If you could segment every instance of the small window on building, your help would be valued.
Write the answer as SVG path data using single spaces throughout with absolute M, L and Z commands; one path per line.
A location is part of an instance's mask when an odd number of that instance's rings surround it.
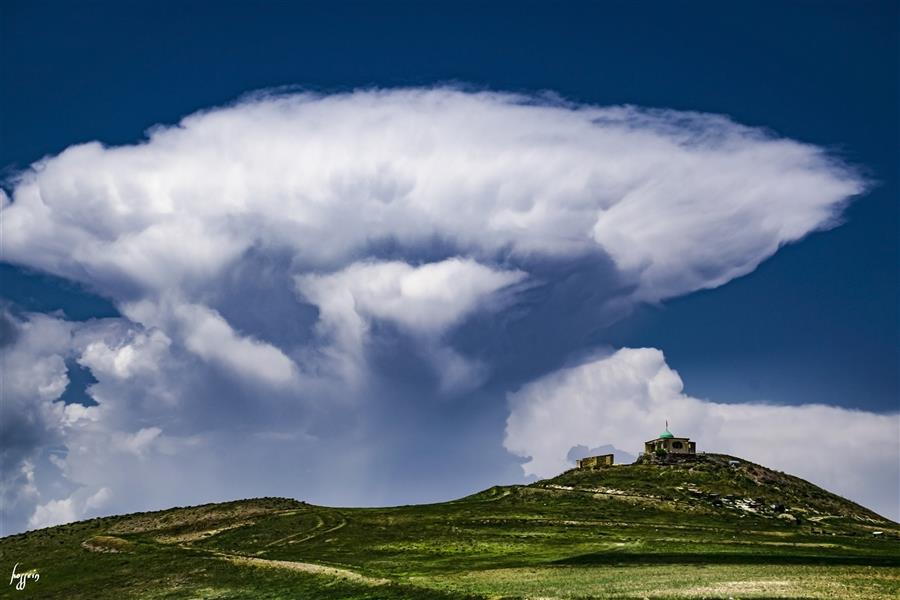
M 684 447 L 683 446 L 682 442 L 678 441 L 674 441 L 671 446 L 675 449 L 681 449 Z

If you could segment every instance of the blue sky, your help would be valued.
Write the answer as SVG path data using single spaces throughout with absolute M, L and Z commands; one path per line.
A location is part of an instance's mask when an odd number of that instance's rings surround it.
M 279 3 L 20 2 L 2 5 L 0 151 L 11 206 L 23 214 L 27 190 L 37 189 L 56 212 L 44 229 L 17 215 L 4 221 L 5 371 L 43 364 L 44 391 L 9 385 L 4 451 L 4 532 L 97 514 L 271 493 L 348 504 L 438 500 L 564 468 L 570 447 L 607 445 L 633 454 L 664 418 L 680 416 L 701 449 L 741 452 L 766 463 L 771 457 L 753 450 L 765 440 L 788 454 L 812 442 L 812 431 L 854 420 L 861 462 L 882 439 L 894 461 L 862 464 L 860 481 L 844 481 L 802 453 L 781 465 L 897 518 L 897 486 L 874 476 L 885 469 L 897 475 L 898 411 L 898 43 L 895 2 L 702 3 L 629 2 L 550 4 L 404 3 Z M 286 233 L 273 225 L 281 205 L 289 217 L 292 195 L 319 189 L 303 178 L 267 199 L 267 177 L 291 177 L 294 170 L 255 170 L 257 154 L 241 154 L 253 195 L 236 234 L 217 229 L 209 242 L 216 255 L 235 252 L 224 264 L 189 263 L 197 246 L 165 254 L 174 241 L 207 239 L 209 209 L 172 204 L 178 224 L 199 223 L 201 234 L 164 229 L 161 246 L 139 246 L 127 264 L 108 265 L 108 245 L 92 256 L 78 243 L 91 231 L 108 242 L 132 224 L 118 219 L 98 180 L 122 182 L 114 197 L 139 213 L 155 192 L 129 187 L 148 173 L 98 146 L 61 155 L 68 147 L 96 140 L 108 148 L 142 143 L 158 183 L 210 203 L 204 183 L 219 176 L 196 156 L 268 139 L 306 119 L 310 110 L 335 128 L 290 152 L 313 154 L 334 142 L 335 173 L 355 173 L 358 147 L 369 143 L 386 169 L 329 180 L 343 207 L 324 227 Z M 407 173 L 377 141 L 409 135 L 408 118 L 424 111 L 434 122 L 438 165 L 485 148 L 471 120 L 496 128 L 497 152 L 528 164 L 533 157 L 506 137 L 510 127 L 530 131 L 539 165 L 551 165 L 560 151 L 570 159 L 536 182 L 498 163 L 452 190 L 461 205 L 501 220 L 508 214 L 498 189 L 516 182 L 520 203 L 551 196 L 547 214 L 496 244 L 476 221 L 428 207 L 429 219 L 398 209 L 359 227 L 386 227 L 383 238 L 346 247 L 360 198 L 402 197 Z M 569 250 L 573 220 L 552 207 L 597 199 L 582 187 L 564 195 L 575 170 L 615 159 L 600 134 L 621 136 L 631 190 L 661 180 L 662 192 L 591 231 L 601 248 Z M 645 244 L 648 232 L 730 203 L 738 216 L 713 225 L 691 222 Z M 582 396 L 580 423 L 545 423 L 530 417 L 541 406 L 567 414 Z M 411 176 L 438 191 L 415 201 L 427 204 L 445 192 L 427 164 Z M 374 103 L 391 125 L 343 132 L 340 123 L 371 125 L 365 113 Z M 185 135 L 145 135 L 217 106 L 226 108 L 182 125 Z M 673 212 L 671 200 L 685 188 L 690 199 L 710 193 L 709 204 Z M 579 127 L 577 114 L 623 104 L 660 111 L 603 112 Z M 594 172 L 588 183 L 616 203 L 619 185 Z M 675 140 L 700 135 L 714 142 L 678 142 L 675 155 L 644 160 Z M 100 417 L 58 413 L 65 404 L 105 407 Z M 228 453 L 238 453 L 246 474 L 227 479 Z M 152 494 L 131 492 L 135 472 L 155 484 Z M 186 184 L 167 159 L 198 165 Z M 97 456 L 78 459 L 71 448 L 94 441 Z M 758 181 L 771 205 L 740 193 Z M 175 463 L 194 487 L 166 478 Z M 296 106 L 299 92 L 318 94 L 304 108 Z M 393 285 L 420 295 L 398 302 Z M 18 418 L 41 426 L 13 434 Z M 700 182 L 731 176 L 711 193 Z M 777 426 L 786 417 L 801 423 L 793 433 Z M 335 309 L 349 293 L 357 312 Z M 121 362 L 123 348 L 148 363 Z M 753 406 L 748 418 L 724 405 Z M 267 108 L 282 101 L 291 117 Z M 546 112 L 520 115 L 523 104 Z M 675 164 L 670 180 L 657 174 Z M 203 323 L 202 335 L 185 323 Z

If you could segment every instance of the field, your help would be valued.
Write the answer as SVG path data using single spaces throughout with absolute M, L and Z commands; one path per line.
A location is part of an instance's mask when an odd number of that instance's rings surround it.
M 8 585 L 1 588 L 4 597 L 77 598 L 384 598 L 896 598 L 900 592 L 900 527 L 866 510 L 797 479 L 747 463 L 731 470 L 716 460 L 694 465 L 636 465 L 567 473 L 555 479 L 528 486 L 496 487 L 452 503 L 387 508 L 325 508 L 287 499 L 267 498 L 91 520 L 0 539 L 0 561 L 8 574 L 17 561 L 19 572 L 36 567 L 41 578 L 19 591 Z

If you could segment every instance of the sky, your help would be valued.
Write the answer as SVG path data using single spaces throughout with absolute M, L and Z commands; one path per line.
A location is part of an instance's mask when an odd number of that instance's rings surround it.
M 696 441 L 698 450 L 729 453 L 803 477 L 897 520 L 900 512 L 898 110 L 898 8 L 895 2 L 706 2 L 440 3 L 53 2 L 8 0 L 0 4 L 0 184 L 1 535 L 102 515 L 257 496 L 286 496 L 334 506 L 388 505 L 450 500 L 496 484 L 524 483 L 568 469 L 581 454 L 610 448 L 624 461 L 665 426 Z

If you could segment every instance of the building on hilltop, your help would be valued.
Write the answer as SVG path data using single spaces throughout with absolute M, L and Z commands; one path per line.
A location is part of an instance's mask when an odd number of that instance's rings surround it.
M 580 459 L 577 460 L 577 468 L 582 469 L 592 468 L 604 466 L 610 466 L 614 465 L 614 454 L 605 454 L 603 455 L 591 456 Z
M 663 450 L 667 454 L 696 454 L 696 444 L 688 438 L 675 437 L 668 429 L 668 422 L 666 422 L 666 430 L 655 439 L 645 442 L 645 454 L 653 454 Z

